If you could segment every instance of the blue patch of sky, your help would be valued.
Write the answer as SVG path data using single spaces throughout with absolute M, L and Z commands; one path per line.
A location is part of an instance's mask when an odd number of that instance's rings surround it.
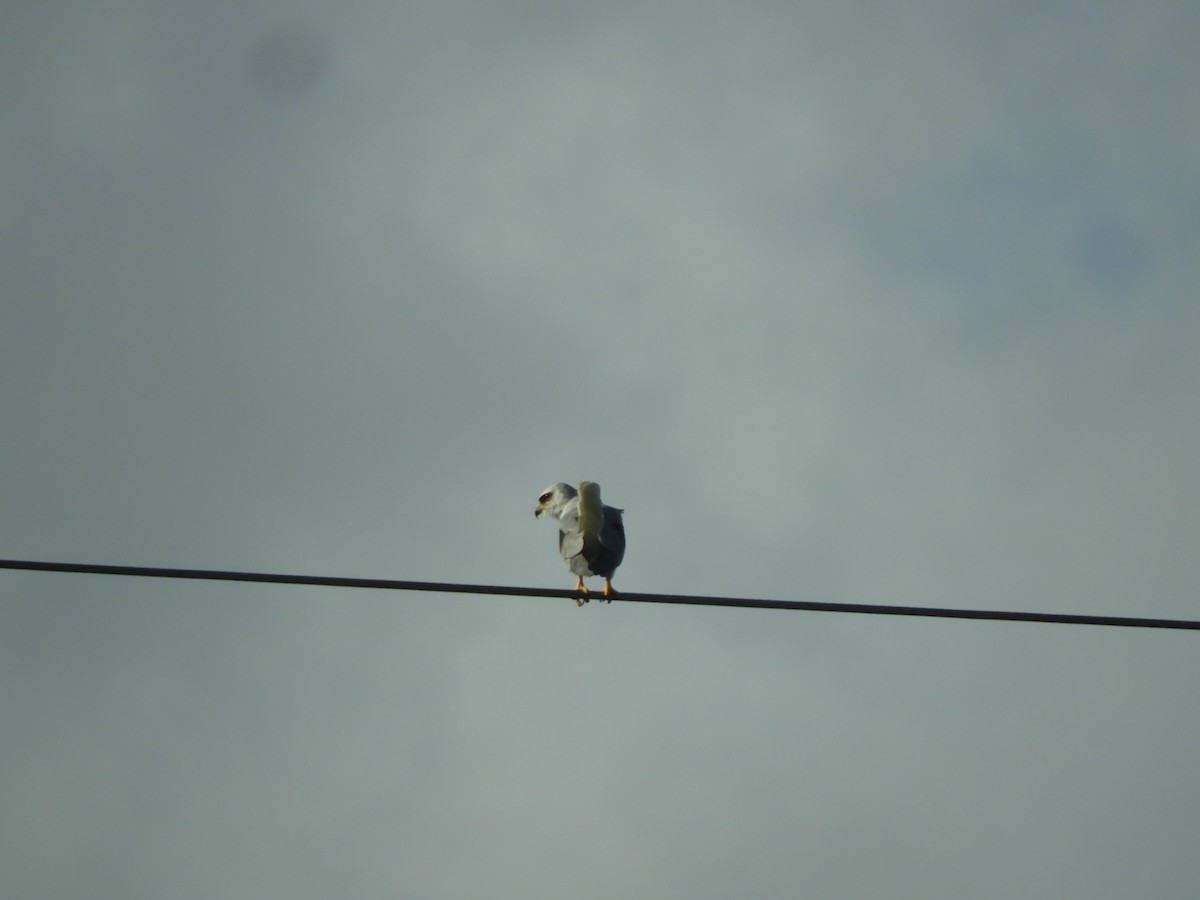
M 981 156 L 955 174 L 910 197 L 895 214 L 873 231 L 872 240 L 889 264 L 949 287 L 961 296 L 969 315 L 990 321 L 1055 303 L 1061 295 L 1061 274 L 1075 277 L 1081 287 L 1094 292 L 1096 301 L 1113 302 L 1130 294 L 1152 264 L 1148 242 L 1113 191 L 1108 190 L 1087 152 L 1077 147 Z

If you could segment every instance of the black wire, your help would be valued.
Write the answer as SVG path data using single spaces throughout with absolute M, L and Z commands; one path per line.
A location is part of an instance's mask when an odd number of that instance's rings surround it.
M 759 599 L 622 592 L 616 595 L 617 600 L 632 602 L 851 613 L 879 615 L 1012 621 L 1143 628 L 1200 630 L 1200 621 L 1116 616 L 1106 616 L 879 605 L 869 604 Z M 433 582 L 278 574 L 213 570 L 123 566 L 8 560 L 0 560 L 0 569 L 29 570 L 68 573 L 324 586 L 334 587 L 558 598 L 576 598 L 580 595 L 574 590 Z

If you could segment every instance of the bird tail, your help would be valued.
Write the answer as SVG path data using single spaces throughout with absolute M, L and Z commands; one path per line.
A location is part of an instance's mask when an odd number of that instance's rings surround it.
M 581 481 L 579 485 L 578 505 L 580 530 L 585 537 L 594 539 L 598 537 L 602 525 L 603 509 L 600 494 L 600 486 L 594 482 L 586 481 Z

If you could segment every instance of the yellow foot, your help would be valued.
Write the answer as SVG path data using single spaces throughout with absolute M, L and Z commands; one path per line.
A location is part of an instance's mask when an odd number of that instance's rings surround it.
M 588 602 L 588 590 L 584 584 L 582 577 L 578 577 L 575 592 L 583 596 L 576 598 L 577 607 L 581 607 L 584 603 Z
M 606 578 L 603 593 L 604 598 L 611 604 L 613 597 L 619 596 L 612 586 L 610 578 Z

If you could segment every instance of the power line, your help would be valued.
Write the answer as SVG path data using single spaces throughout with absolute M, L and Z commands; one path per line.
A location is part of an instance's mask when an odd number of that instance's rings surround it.
M 1200 630 L 1200 621 L 1171 619 L 901 606 L 835 602 L 801 601 L 623 592 L 616 597 L 619 601 L 689 605 L 794 610 L 920 617 L 1011 621 L 1142 628 Z M 434 582 L 279 574 L 198 569 L 122 566 L 12 560 L 0 560 L 0 569 L 27 570 L 67 573 L 320 586 L 353 588 L 575 599 L 578 595 L 574 590 Z

